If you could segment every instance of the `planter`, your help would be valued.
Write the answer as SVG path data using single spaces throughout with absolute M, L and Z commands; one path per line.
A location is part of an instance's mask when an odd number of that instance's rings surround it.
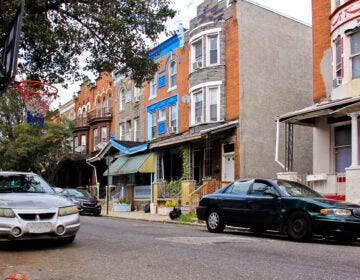
M 169 214 L 173 209 L 175 207 L 162 207 L 164 206 L 158 208 L 158 214 L 161 215 L 169 215 Z
M 115 203 L 113 207 L 114 211 L 117 212 L 131 212 L 131 204 L 125 204 Z

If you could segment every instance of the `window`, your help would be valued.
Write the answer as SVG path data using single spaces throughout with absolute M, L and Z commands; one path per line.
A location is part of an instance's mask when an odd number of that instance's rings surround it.
M 341 39 L 337 39 L 335 43 L 336 53 L 335 55 L 336 59 L 336 77 L 342 77 L 342 52 Z
M 155 98 L 157 94 L 156 91 L 157 84 L 156 81 L 156 74 L 154 78 L 153 79 L 153 80 L 150 81 L 150 92 L 149 99 Z
M 203 56 L 202 45 L 202 39 L 199 39 L 191 45 L 191 70 L 193 71 L 197 69 L 202 67 Z
M 107 127 L 101 127 L 101 142 L 107 142 L 107 137 L 108 139 L 107 134 Z
M 341 173 L 345 172 L 345 168 L 349 167 L 351 164 L 351 126 L 349 125 L 345 125 L 343 126 L 339 126 L 334 128 L 334 134 L 335 141 L 334 145 L 335 161 L 335 172 L 340 173 Z
M 198 90 L 191 94 L 191 125 L 194 125 L 205 122 L 217 122 L 221 120 L 220 111 L 221 106 L 220 97 L 220 85 L 210 86 L 202 88 L 203 89 Z M 204 91 L 207 94 L 203 94 Z
M 169 70 L 169 75 L 168 73 L 169 79 L 169 89 L 175 89 L 177 85 L 177 80 L 176 82 L 177 76 L 177 70 L 176 63 L 177 62 L 173 61 L 170 63 Z
M 126 131 L 125 140 L 127 141 L 131 141 L 132 131 L 131 120 L 127 120 L 129 121 L 126 121 Z
M 176 129 L 177 127 L 177 123 L 178 113 L 177 106 L 175 105 L 173 105 L 169 107 L 169 125 L 170 127 L 174 127 Z
M 97 117 L 101 116 L 101 103 L 100 99 L 97 100 L 96 111 L 96 115 Z
M 151 186 L 135 186 L 134 189 L 134 199 L 150 199 L 151 197 Z
M 351 51 L 352 69 L 352 77 L 353 79 L 358 78 L 360 77 L 360 31 L 357 32 L 352 34 L 351 37 Z
M 86 135 L 81 135 L 81 141 L 80 145 L 82 146 L 86 146 Z
M 121 89 L 120 98 L 120 110 L 124 110 L 125 100 L 126 96 L 125 95 L 125 89 L 123 88 Z
M 136 102 L 140 100 L 141 88 L 137 87 L 135 87 L 134 90 L 134 101 Z
M 96 146 L 99 142 L 97 141 L 99 141 L 98 136 L 98 130 L 96 127 L 93 131 L 93 147 L 94 145 L 93 149 L 96 150 Z
M 132 94 L 131 92 L 127 92 L 125 95 L 125 103 L 131 102 Z
M 154 139 L 156 136 L 157 123 L 156 120 L 156 112 L 154 111 L 155 112 L 150 112 L 149 115 L 149 128 L 150 126 L 149 135 L 149 139 Z
M 139 119 L 134 119 L 134 141 L 140 141 L 140 134 Z
M 265 183 L 261 182 L 255 182 L 252 187 L 252 189 L 250 193 L 250 195 L 257 196 L 264 196 L 264 191 L 269 189 L 273 191 L 275 193 L 277 193 L 276 189 L 273 187 Z
M 202 123 L 203 121 L 203 95 L 202 91 L 200 91 L 194 94 L 194 101 L 195 119 L 195 124 Z
M 210 121 L 219 121 L 220 119 L 220 105 L 219 107 L 220 99 L 219 87 L 212 87 L 208 89 L 208 94 L 207 98 L 209 105 L 207 109 L 208 111 L 207 116 L 207 120 Z
M 74 147 L 78 147 L 79 145 L 79 141 L 78 136 L 75 136 L 74 139 Z
M 125 124 L 123 123 L 121 123 L 119 127 L 119 139 L 121 140 L 125 140 Z
M 218 55 L 219 55 L 218 46 L 218 35 L 212 35 L 208 37 L 208 45 L 209 51 L 208 65 L 211 65 L 218 64 L 219 60 Z
M 112 104 L 112 98 L 111 94 L 109 94 L 108 99 L 108 108 L 111 108 Z
M 160 109 L 159 112 L 158 121 L 161 122 L 159 121 L 164 121 L 166 118 L 166 109 L 164 108 L 162 109 Z
M 225 190 L 225 193 L 229 193 L 237 195 L 246 195 L 247 193 L 251 182 L 247 181 L 243 182 L 239 182 L 237 181 L 235 182 Z

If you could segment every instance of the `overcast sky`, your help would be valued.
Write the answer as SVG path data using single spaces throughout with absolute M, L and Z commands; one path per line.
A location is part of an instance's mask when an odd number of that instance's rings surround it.
M 260 5 L 301 21 L 307 24 L 311 24 L 311 0 L 248 0 L 248 1 L 260 4 Z M 203 0 L 173 0 L 173 8 L 178 11 L 177 15 L 170 21 L 167 26 L 169 30 L 176 30 L 179 24 L 182 23 L 185 28 L 189 28 L 189 20 L 196 16 L 196 10 L 197 6 L 203 2 Z M 51 107 L 53 108 L 57 108 L 60 101 L 62 105 L 63 104 L 70 100 L 71 100 L 73 92 L 80 91 L 79 84 L 71 86 L 67 91 L 59 87 L 59 92 L 60 98 L 54 101 Z

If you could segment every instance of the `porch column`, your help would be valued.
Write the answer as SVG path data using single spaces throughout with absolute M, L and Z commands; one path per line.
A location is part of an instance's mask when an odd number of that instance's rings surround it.
M 349 167 L 354 167 L 359 166 L 359 150 L 358 127 L 358 123 L 357 119 L 360 114 L 360 112 L 354 112 L 347 115 L 351 117 L 351 133 L 352 137 L 351 142 L 352 155 L 352 159 L 351 166 Z

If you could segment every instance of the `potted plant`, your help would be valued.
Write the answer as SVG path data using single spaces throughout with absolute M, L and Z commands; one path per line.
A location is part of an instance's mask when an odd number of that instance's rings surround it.
M 158 214 L 161 215 L 169 215 L 169 214 L 174 208 L 177 204 L 177 201 L 175 200 L 168 200 L 166 201 L 164 206 L 160 206 L 158 210 Z
M 117 212 L 130 212 L 131 210 L 131 205 L 127 199 L 123 196 L 121 196 L 118 201 L 118 203 L 115 203 L 114 206 L 114 211 Z

